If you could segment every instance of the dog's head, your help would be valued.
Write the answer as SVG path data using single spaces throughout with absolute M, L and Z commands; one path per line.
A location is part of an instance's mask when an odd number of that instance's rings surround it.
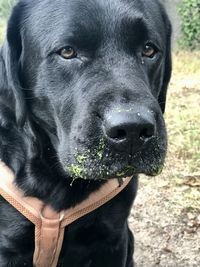
M 167 16 L 158 1 L 136 0 L 56 0 L 30 1 L 22 0 L 15 8 L 9 22 L 7 37 L 7 42 L 4 46 L 8 78 L 16 98 L 16 111 L 18 124 L 22 125 L 27 118 L 25 114 L 45 131 L 51 141 L 63 172 L 74 178 L 95 179 L 105 179 L 141 173 L 152 175 L 158 174 L 163 165 L 167 146 L 165 125 L 163 119 L 166 97 L 166 92 L 171 73 L 171 63 L 170 46 L 171 28 Z

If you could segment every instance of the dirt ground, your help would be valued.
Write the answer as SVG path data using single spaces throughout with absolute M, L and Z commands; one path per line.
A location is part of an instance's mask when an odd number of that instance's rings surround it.
M 199 125 L 200 117 L 200 72 L 191 71 L 191 73 L 179 73 L 179 66 L 176 65 L 176 73 L 174 73 L 170 87 L 170 93 L 166 119 L 169 131 L 169 151 L 165 169 L 161 175 L 153 178 L 149 177 L 141 176 L 139 190 L 129 221 L 130 226 L 135 236 L 135 261 L 138 267 L 155 267 L 159 266 L 166 267 L 200 267 L 200 159 L 199 155 L 200 147 L 200 129 Z M 183 130 L 184 125 L 190 125 L 190 128 Z M 179 111 L 176 113 L 177 106 L 179 106 Z M 175 63 L 180 64 L 176 58 Z
M 188 190 L 189 185 L 182 185 L 179 187 L 174 187 L 162 176 L 155 178 L 141 177 L 140 183 L 140 187 L 136 201 L 129 222 L 132 229 L 135 235 L 135 260 L 137 264 L 136 267 L 154 267 L 158 266 L 167 267 L 200 267 L 200 214 L 198 209 L 190 209 L 183 206 L 177 202 L 176 197 L 184 191 Z

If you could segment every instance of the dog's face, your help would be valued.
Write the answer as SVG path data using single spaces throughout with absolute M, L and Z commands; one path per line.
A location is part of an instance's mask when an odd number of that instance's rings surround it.
M 22 1 L 21 5 L 20 30 L 20 51 L 18 56 L 20 60 L 20 80 L 25 88 L 24 95 L 30 114 L 46 132 L 50 138 L 53 145 L 63 172 L 70 174 L 71 178 L 96 179 L 106 179 L 141 173 L 152 175 L 158 174 L 163 165 L 167 147 L 166 132 L 163 117 L 167 85 L 169 81 L 171 69 L 170 52 L 170 25 L 162 8 L 156 1 L 140 0 L 136 1 L 130 0 L 58 0 L 52 1 L 46 0 L 36 1 Z M 10 34 L 8 31 L 8 41 L 13 42 L 9 36 L 13 33 L 10 25 Z M 16 7 L 13 17 L 17 11 Z

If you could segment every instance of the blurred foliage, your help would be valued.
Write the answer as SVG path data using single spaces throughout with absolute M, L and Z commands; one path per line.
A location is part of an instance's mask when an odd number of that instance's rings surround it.
M 13 6 L 16 1 L 17 0 L 0 0 L 0 20 L 7 19 L 10 14 L 11 7 Z
M 16 1 L 17 0 L 0 0 L 0 45 L 3 41 L 5 36 L 6 23 L 11 11 L 12 6 L 13 6 Z
M 188 48 L 192 50 L 195 49 L 200 49 L 200 0 L 182 0 L 179 5 L 178 9 L 179 15 L 180 13 L 181 21 L 182 37 L 179 42 L 182 47 Z
M 5 33 L 6 25 L 5 21 L 0 19 L 0 45 L 1 45 L 4 39 Z
M 173 172 L 176 168 L 178 174 L 183 173 L 198 173 L 200 176 L 200 140 L 199 136 L 200 122 L 200 111 L 199 107 L 200 99 L 200 55 L 199 51 L 180 51 L 173 55 L 173 74 L 169 89 L 167 110 L 166 113 L 166 119 L 168 127 L 169 141 L 170 161 L 176 163 L 173 166 Z

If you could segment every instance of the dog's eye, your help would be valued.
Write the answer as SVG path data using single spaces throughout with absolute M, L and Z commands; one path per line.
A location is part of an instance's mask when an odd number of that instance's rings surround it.
M 142 56 L 145 57 L 153 58 L 156 54 L 157 52 L 156 48 L 152 45 L 150 44 L 146 44 L 143 49 Z
M 65 59 L 71 59 L 77 57 L 77 53 L 76 52 L 72 47 L 68 46 L 63 48 L 59 51 L 60 56 Z

